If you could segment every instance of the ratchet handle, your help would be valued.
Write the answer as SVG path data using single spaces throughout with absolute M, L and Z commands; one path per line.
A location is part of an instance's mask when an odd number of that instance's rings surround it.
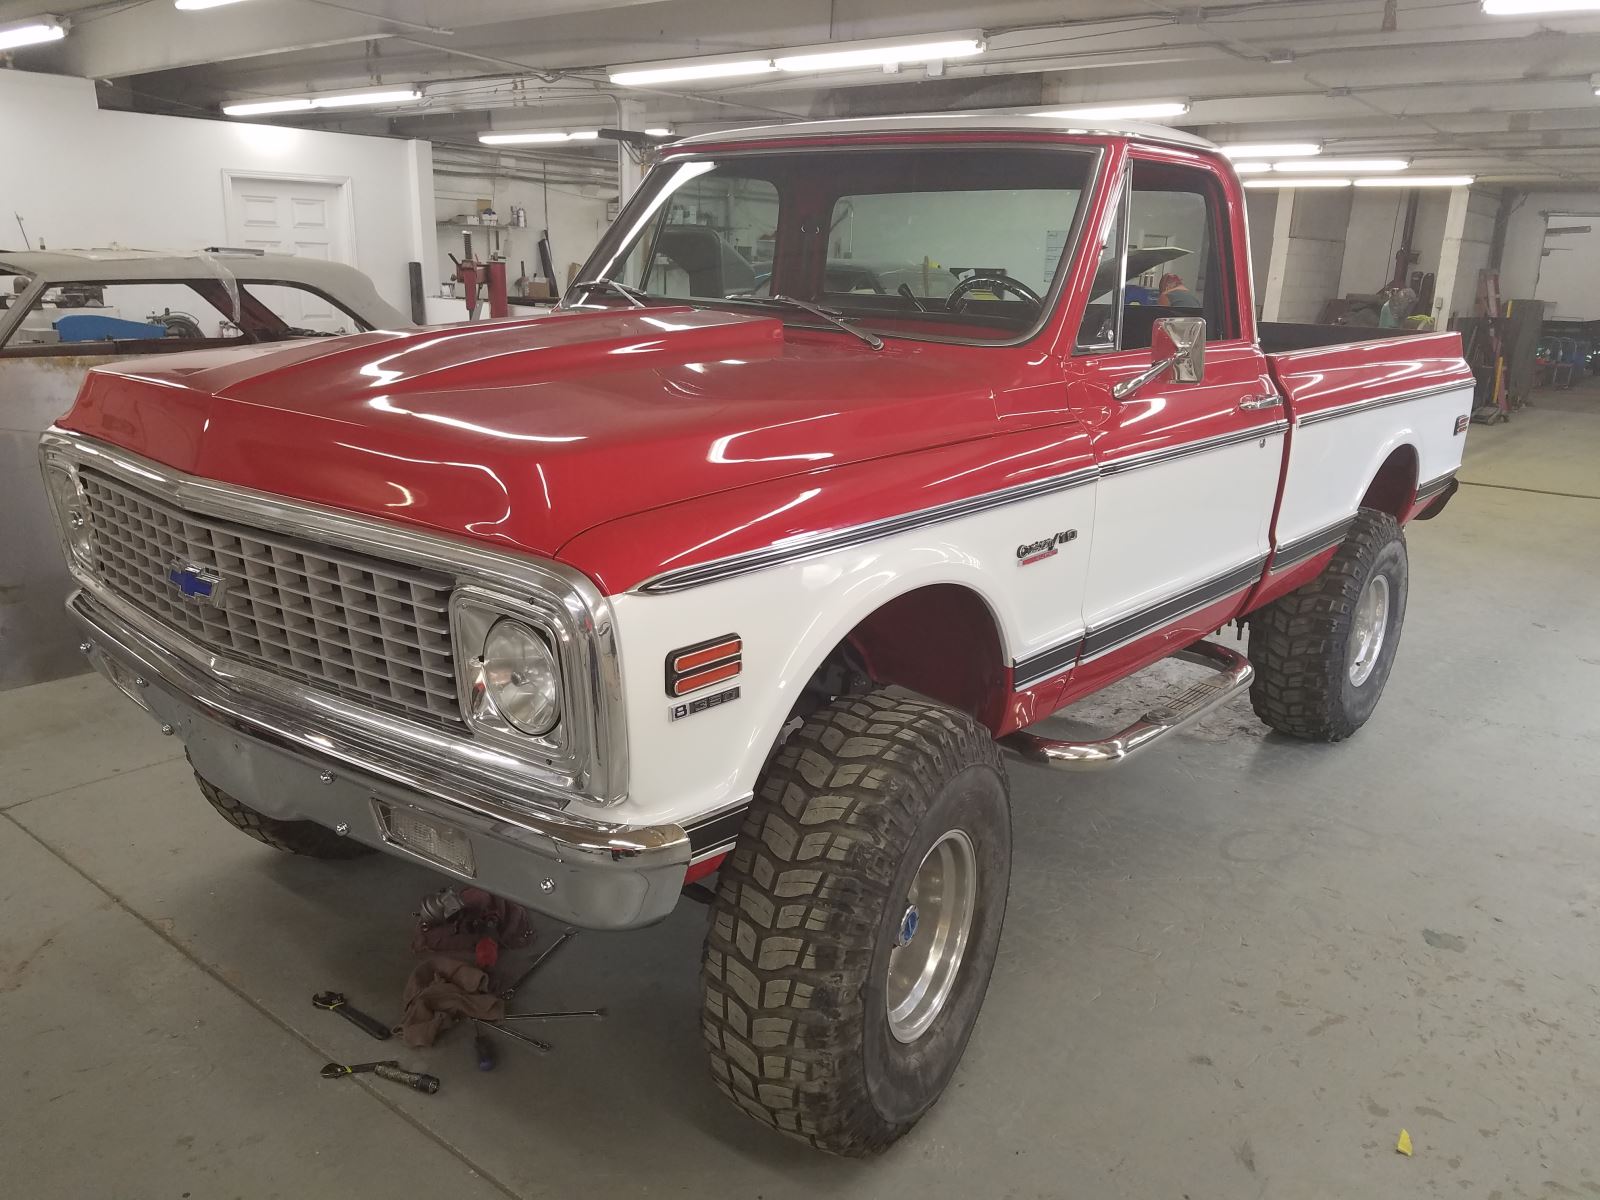
M 332 1010 L 351 1022 L 377 1040 L 389 1040 L 392 1036 L 392 1031 L 381 1021 L 346 1004 L 342 1004 Z
M 440 1084 L 439 1078 L 429 1074 L 412 1072 L 386 1064 L 380 1064 L 373 1067 L 373 1073 L 380 1077 L 406 1086 L 426 1094 L 432 1094 L 438 1091 Z

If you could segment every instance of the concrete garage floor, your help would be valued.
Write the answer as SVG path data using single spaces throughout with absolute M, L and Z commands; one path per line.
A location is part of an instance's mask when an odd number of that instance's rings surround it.
M 499 1071 L 476 1073 L 460 1032 L 430 1052 L 400 1055 L 445 1079 L 438 1096 L 316 1075 L 324 1060 L 378 1058 L 376 1043 L 308 1003 L 312 991 L 336 987 L 378 1013 L 396 1013 L 415 901 L 439 880 L 387 857 L 334 866 L 277 855 L 235 833 L 205 807 L 175 746 L 94 677 L 0 694 L 0 1116 L 5 1194 L 21 1197 L 539 1196 L 928 1197 L 1558 1197 L 1600 1195 L 1596 926 L 1600 924 L 1600 704 L 1600 394 L 1551 396 L 1507 426 L 1471 429 L 1465 486 L 1443 519 L 1413 528 L 1411 609 L 1395 674 L 1375 720 L 1351 743 L 1323 748 L 1266 735 L 1242 702 L 1118 773 L 1074 778 L 1014 764 L 1017 860 L 1005 941 L 982 1020 L 953 1088 L 914 1134 L 877 1162 L 830 1161 L 769 1135 L 728 1108 L 707 1081 L 698 1042 L 696 965 L 705 909 L 688 903 L 662 927 L 626 935 L 581 935 L 526 997 L 553 1006 L 609 1005 L 609 1022 L 549 1027 L 557 1051 L 542 1060 L 506 1043 Z M 1402 1127 L 1417 1147 L 1409 1160 L 1393 1150 Z

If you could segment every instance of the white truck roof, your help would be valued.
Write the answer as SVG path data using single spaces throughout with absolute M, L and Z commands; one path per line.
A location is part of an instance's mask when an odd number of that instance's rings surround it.
M 902 132 L 1035 131 L 1135 137 L 1203 149 L 1216 149 L 1212 142 L 1186 132 L 1148 123 L 1094 120 L 1046 115 L 1031 109 L 996 109 L 809 121 L 731 129 L 695 135 L 671 144 L 672 148 L 720 142 L 835 134 Z

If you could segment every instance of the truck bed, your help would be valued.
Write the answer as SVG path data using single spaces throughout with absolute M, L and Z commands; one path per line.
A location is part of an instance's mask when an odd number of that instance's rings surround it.
M 1258 327 L 1259 341 L 1264 352 L 1271 354 L 1313 348 L 1381 340 L 1397 340 L 1419 336 L 1411 333 L 1401 333 L 1393 329 L 1364 326 L 1334 325 L 1282 322 L 1259 322 Z

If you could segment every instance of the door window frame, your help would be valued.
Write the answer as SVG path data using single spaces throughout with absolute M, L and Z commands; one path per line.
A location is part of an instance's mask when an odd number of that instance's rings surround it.
M 1120 191 L 1112 219 L 1117 223 L 1119 268 L 1114 302 L 1115 344 L 1097 343 L 1082 346 L 1076 341 L 1081 328 L 1073 331 L 1072 357 L 1102 357 L 1124 362 L 1126 356 L 1151 357 L 1151 347 L 1123 347 L 1126 305 L 1122 300 L 1126 289 L 1134 173 L 1138 162 L 1199 172 L 1205 176 L 1205 191 L 1199 192 L 1206 200 L 1211 230 L 1211 255 L 1227 284 L 1219 290 L 1235 329 L 1226 337 L 1213 337 L 1208 323 L 1206 344 L 1209 351 L 1254 344 L 1254 331 L 1246 315 L 1250 313 L 1249 295 L 1240 295 L 1241 275 L 1234 247 L 1239 237 L 1231 194 L 1217 163 L 1208 157 L 1166 147 L 1129 146 L 1118 180 Z M 1085 297 L 1084 311 L 1092 297 Z

